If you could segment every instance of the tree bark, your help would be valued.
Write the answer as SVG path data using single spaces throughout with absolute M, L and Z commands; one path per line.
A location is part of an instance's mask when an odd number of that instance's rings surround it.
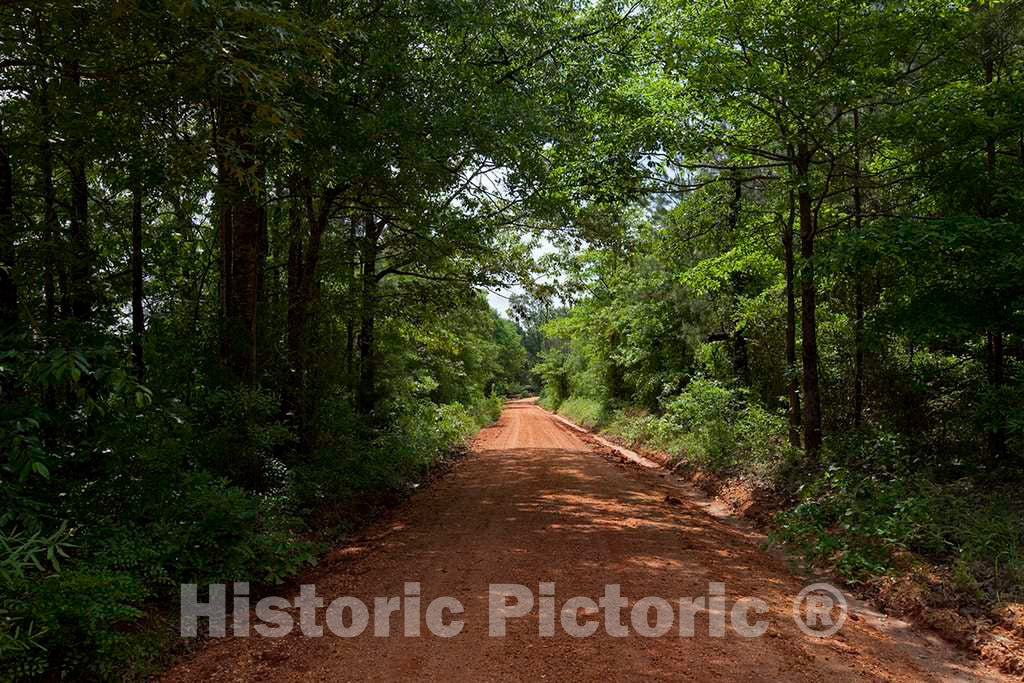
M 996 165 L 997 161 L 996 138 L 992 135 L 988 135 L 985 140 L 986 160 L 986 166 L 988 186 L 984 199 L 985 203 L 984 212 L 986 217 L 991 218 L 997 214 L 993 189 L 996 181 Z M 985 60 L 985 83 L 988 87 L 995 81 L 995 64 L 992 56 L 988 56 Z M 996 115 L 992 106 L 986 104 L 986 115 L 991 121 Z M 989 51 L 992 49 L 990 44 Z
M 801 415 L 796 352 L 796 314 L 794 260 L 794 230 L 796 207 L 794 193 L 791 189 L 789 193 L 789 215 L 783 227 L 782 238 L 785 264 L 786 316 L 785 353 L 786 361 L 789 438 L 790 444 L 798 449 L 801 445 Z
M 83 321 L 91 320 L 94 310 L 93 265 L 94 257 L 92 249 L 88 212 L 88 191 L 86 162 L 84 150 L 84 141 L 80 133 L 75 133 L 70 140 L 71 155 L 68 164 L 70 183 L 70 257 L 68 302 L 70 317 Z M 80 92 L 81 71 L 80 64 L 74 60 L 64 64 L 64 73 L 67 85 L 67 92 L 73 108 L 80 109 Z M 84 124 L 79 115 L 78 129 Z
M 292 204 L 289 217 L 290 238 L 288 264 L 288 318 L 289 395 L 287 409 L 295 413 L 305 439 L 308 414 L 306 376 L 306 350 L 311 312 L 319 302 L 318 266 L 321 254 L 322 239 L 341 189 L 335 188 L 325 191 L 321 197 L 319 210 L 315 210 L 310 182 L 306 179 L 297 179 L 292 193 L 301 197 L 301 203 L 297 198 Z
M 290 233 L 287 276 L 287 340 L 289 371 L 286 396 L 286 412 L 291 413 L 301 429 L 304 422 L 305 406 L 305 340 L 306 308 L 303 294 L 304 268 L 304 244 L 302 208 L 297 198 L 290 207 L 289 224 Z
M 1004 335 L 1000 330 L 987 334 L 988 376 L 989 384 L 998 391 L 1005 384 L 1004 369 Z M 1001 413 L 999 417 L 1000 423 L 989 434 L 989 456 L 992 461 L 999 462 L 1006 458 L 1007 450 L 1007 432 L 1003 422 L 1004 418 Z M 1002 407 L 1001 399 L 997 398 L 997 405 Z
M 233 204 L 230 223 L 231 231 L 231 257 L 230 270 L 231 286 L 226 319 L 230 338 L 231 352 L 229 358 L 229 366 L 237 378 L 250 384 L 255 378 L 258 334 L 257 327 L 257 307 L 262 298 L 261 286 L 262 282 L 261 272 L 265 261 L 264 243 L 261 232 L 265 227 L 260 203 L 254 198 L 246 197 Z
M 5 134 L 2 121 L 0 121 L 0 331 L 13 327 L 18 322 L 18 294 L 14 271 L 16 263 L 15 243 L 13 171 L 8 141 Z
M 737 376 L 744 385 L 749 387 L 751 383 L 751 376 L 749 364 L 749 356 L 747 342 L 741 330 L 736 329 L 731 337 L 730 348 L 734 370 Z M 730 180 L 732 188 L 732 196 L 730 200 L 728 223 L 730 231 L 734 233 L 739 228 L 742 199 L 742 179 L 737 171 Z
M 56 198 L 53 175 L 53 155 L 51 142 L 52 132 L 52 123 L 49 100 L 49 79 L 44 79 L 41 86 L 41 115 L 43 123 L 40 157 L 43 200 L 43 279 L 45 319 L 48 326 L 52 326 L 56 313 L 56 302 L 54 280 L 54 272 L 56 265 L 54 256 L 56 251 L 54 242 L 57 238 L 58 230 L 56 207 Z
M 368 214 L 365 218 L 365 233 L 362 244 L 361 297 L 359 339 L 358 343 L 359 357 L 359 379 L 356 396 L 357 411 L 364 415 L 371 415 L 377 402 L 376 377 L 375 323 L 377 300 L 378 277 L 377 270 L 378 243 L 382 223 Z
M 223 158 L 218 158 L 218 176 L 217 221 L 219 248 L 219 297 L 221 325 L 220 344 L 221 363 L 227 368 L 231 359 L 232 344 L 228 328 L 229 310 L 229 302 L 234 301 L 232 271 L 233 257 L 232 252 L 233 240 L 231 200 L 229 196 L 229 171 Z
M 224 145 L 240 160 L 233 165 L 227 163 L 222 154 L 218 165 L 219 175 L 222 328 L 221 337 L 222 363 L 232 379 L 247 384 L 253 383 L 256 377 L 258 344 L 258 308 L 263 299 L 264 268 L 267 254 L 267 230 L 265 211 L 258 187 L 263 176 L 255 145 L 251 138 L 246 113 L 233 111 L 228 105 L 222 118 Z
M 349 302 L 346 306 L 346 343 L 345 358 L 346 376 L 349 388 L 353 387 L 354 379 L 355 351 L 356 330 L 352 304 L 355 276 L 357 265 L 357 251 L 356 247 L 357 241 L 357 219 L 353 217 L 349 222 L 348 256 L 345 271 L 345 279 L 346 291 L 349 295 Z
M 801 256 L 801 326 L 803 413 L 803 439 L 805 452 L 814 459 L 819 455 L 822 444 L 822 437 L 816 318 L 817 291 L 814 270 L 814 240 L 816 235 L 809 176 L 811 157 L 805 144 L 800 143 L 798 153 L 797 169 L 800 183 L 798 192 Z
M 854 303 L 855 307 L 854 334 L 855 351 L 854 364 L 853 417 L 854 428 L 858 428 L 862 425 L 864 404 L 864 295 L 860 272 L 854 273 L 855 281 Z M 854 109 L 853 115 L 854 133 L 854 174 L 853 197 L 854 223 L 855 229 L 859 234 L 862 224 L 861 170 L 860 159 L 859 132 L 860 128 L 858 110 Z
M 997 166 L 997 141 L 993 135 L 988 135 L 985 142 L 987 182 L 987 192 L 985 193 L 983 214 L 985 218 L 995 218 L 1000 212 L 996 204 L 995 194 Z M 989 382 L 997 391 L 1004 385 L 1004 363 L 1003 334 L 1002 330 L 993 330 L 988 335 L 988 367 Z M 1000 414 L 1000 424 L 989 433 L 989 455 L 992 460 L 998 462 L 1005 458 L 1007 450 L 1007 432 Z M 986 85 L 991 85 L 995 79 L 995 62 L 992 53 L 993 47 L 990 43 L 984 64 Z M 994 109 L 986 104 L 986 113 L 989 119 L 993 119 L 995 115 Z
M 854 294 L 855 302 L 854 341 L 855 345 L 854 368 L 853 417 L 854 428 L 862 427 L 865 398 L 864 381 L 864 311 L 865 307 L 863 286 L 858 274 Z
M 143 302 L 143 277 L 144 269 L 142 245 L 143 220 L 142 191 L 141 183 L 136 183 L 133 189 L 131 234 L 132 305 L 132 338 L 131 345 L 133 362 L 137 378 L 141 383 L 145 378 L 145 364 L 143 342 L 145 331 L 145 324 Z

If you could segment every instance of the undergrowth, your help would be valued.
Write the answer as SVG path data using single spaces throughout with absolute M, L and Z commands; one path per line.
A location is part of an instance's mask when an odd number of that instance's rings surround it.
M 52 502 L 60 518 L 75 520 L 53 532 L 41 531 L 51 519 L 33 519 L 32 506 L 8 504 L 0 519 L 0 681 L 23 680 L 49 673 L 68 680 L 140 680 L 159 671 L 177 643 L 173 610 L 181 583 L 205 584 L 245 581 L 264 586 L 280 583 L 317 561 L 331 539 L 347 529 L 320 530 L 322 509 L 344 506 L 360 497 L 403 493 L 465 445 L 478 429 L 499 416 L 502 399 L 480 397 L 470 405 L 412 400 L 385 405 L 383 427 L 368 429 L 343 400 L 325 403 L 317 415 L 319 437 L 314 449 L 297 457 L 285 447 L 295 440 L 290 428 L 278 418 L 276 398 L 259 389 L 242 389 L 211 394 L 200 404 L 207 421 L 177 405 L 155 406 L 140 417 L 133 410 L 110 426 L 106 458 L 100 470 L 78 469 L 78 486 Z M 230 463 L 213 454 L 236 452 Z M 74 453 L 67 453 L 63 465 L 72 468 Z M 16 486 L 3 490 L 17 497 Z M 263 494 L 246 488 L 259 484 Z

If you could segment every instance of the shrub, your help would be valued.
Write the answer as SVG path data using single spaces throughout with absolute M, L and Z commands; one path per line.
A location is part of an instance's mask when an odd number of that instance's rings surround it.
M 799 455 L 788 443 L 786 419 L 755 403 L 743 400 L 743 396 L 710 379 L 698 378 L 690 382 L 681 394 L 665 401 L 666 411 L 659 417 L 634 408 L 615 412 L 607 420 L 607 432 L 628 442 L 664 451 L 675 457 L 678 462 L 718 472 L 742 472 L 746 474 L 755 474 L 767 480 L 777 479 L 782 471 Z
M 242 387 L 213 391 L 207 396 L 201 410 L 207 421 L 207 426 L 201 430 L 194 448 L 201 465 L 208 470 L 250 490 L 266 491 L 283 485 L 284 466 L 276 456 L 282 447 L 295 442 L 297 438 L 280 419 L 280 399 L 271 392 L 257 387 Z M 224 458 L 225 453 L 230 453 L 232 457 Z
M 550 412 L 557 412 L 563 400 L 554 392 L 545 387 L 542 392 L 537 404 Z
M 724 469 L 736 463 L 738 443 L 736 428 L 740 408 L 739 402 L 733 392 L 716 382 L 702 378 L 694 378 L 680 394 L 667 402 L 659 430 L 669 439 L 675 434 L 682 451 L 681 455 L 692 463 L 716 469 Z
M 967 480 L 938 484 L 924 473 L 895 475 L 832 464 L 820 476 L 805 485 L 798 505 L 778 515 L 777 539 L 796 546 L 810 563 L 832 565 L 851 582 L 896 570 L 895 558 L 902 551 L 909 551 L 936 563 L 952 566 L 961 589 L 974 593 L 973 598 L 1021 597 L 1024 574 L 1024 513 L 1012 505 L 1008 492 L 979 489 Z
M 411 400 L 390 403 L 382 408 L 385 416 L 381 430 L 374 434 L 364 427 L 353 431 L 347 440 L 338 430 L 351 424 L 354 419 L 349 410 L 339 407 L 325 411 L 320 419 L 335 419 L 337 427 L 324 423 L 325 432 L 317 449 L 292 469 L 285 495 L 299 510 L 308 510 L 322 505 L 342 502 L 371 491 L 384 493 L 404 490 L 408 484 L 425 475 L 454 451 L 464 447 L 481 426 L 494 421 L 500 414 L 504 402 L 498 397 L 484 397 L 481 393 L 470 407 L 456 402 L 439 405 L 426 400 Z
M 476 426 L 481 427 L 494 423 L 498 420 L 502 412 L 505 401 L 500 395 L 494 395 L 487 397 L 481 395 L 476 397 L 468 408 L 474 420 Z
M 33 617 L 45 631 L 45 669 L 61 672 L 62 677 L 73 679 L 96 677 L 111 680 L 146 673 L 146 662 L 153 657 L 151 638 L 127 627 L 144 615 L 141 606 L 148 593 L 142 582 L 127 572 L 82 567 L 73 568 L 45 577 L 31 587 L 27 600 Z
M 607 415 L 606 407 L 602 402 L 595 399 L 580 397 L 571 397 L 559 405 L 557 413 L 584 427 L 591 429 L 600 426 L 606 421 Z
M 49 626 L 32 608 L 32 602 L 28 596 L 31 588 L 43 577 L 59 569 L 58 557 L 65 557 L 67 533 L 63 527 L 52 535 L 45 537 L 38 533 L 16 532 L 0 532 L 0 680 L 7 681 L 41 674 L 46 669 L 46 638 Z
M 607 424 L 604 431 L 633 445 L 643 445 L 662 450 L 667 450 L 664 444 L 655 442 L 653 425 L 660 418 L 649 414 L 645 409 L 627 408 L 613 412 L 608 416 Z
M 67 509 L 95 509 L 96 513 L 79 517 L 72 535 L 61 530 L 47 538 L 26 532 L 0 534 L 0 606 L 5 618 L 0 628 L 0 668 L 14 678 L 26 678 L 46 670 L 61 672 L 64 677 L 115 680 L 142 675 L 167 643 L 159 632 L 137 626 L 147 603 L 172 601 L 180 583 L 221 583 L 239 580 L 267 583 L 279 582 L 315 560 L 319 548 L 296 535 L 302 525 L 287 514 L 278 498 L 255 496 L 208 473 L 199 471 L 163 479 L 145 477 L 138 481 L 125 480 L 123 503 L 116 507 L 89 487 L 77 492 Z M 133 487 L 145 489 L 148 495 L 137 495 Z M 71 556 L 57 565 L 62 554 Z
M 460 402 L 434 403 L 423 398 L 424 391 L 394 392 L 373 421 L 356 414 L 345 390 L 316 403 L 307 428 L 314 444 L 299 443 L 294 421 L 283 416 L 279 393 L 262 388 L 240 386 L 212 391 L 201 381 L 190 387 L 187 400 L 164 392 L 154 396 L 115 364 L 116 352 L 55 351 L 45 355 L 32 350 L 0 352 L 0 382 L 28 384 L 35 392 L 16 391 L 0 408 L 0 444 L 7 447 L 0 484 L 0 683 L 43 676 L 74 680 L 138 680 L 154 674 L 176 641 L 170 615 L 181 583 L 279 583 L 315 561 L 324 545 L 308 540 L 311 530 L 328 539 L 351 523 L 345 505 L 364 495 L 390 497 L 389 492 L 402 492 L 467 443 L 480 426 L 497 420 L 504 402 L 473 384 L 459 390 Z M 344 519 L 322 522 L 323 505 L 336 504 Z

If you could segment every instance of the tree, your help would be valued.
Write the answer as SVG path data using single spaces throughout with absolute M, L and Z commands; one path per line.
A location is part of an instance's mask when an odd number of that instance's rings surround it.
M 794 193 L 799 243 L 799 269 L 787 262 L 795 256 L 785 222 L 783 240 L 786 271 L 798 277 L 800 304 L 803 447 L 814 458 L 823 444 L 817 320 L 819 290 L 817 242 L 832 226 L 822 224 L 823 213 L 837 194 L 850 190 L 841 182 L 848 174 L 848 162 L 865 133 L 860 129 L 856 141 L 847 124 L 854 113 L 869 112 L 913 97 L 913 76 L 933 55 L 907 47 L 921 45 L 923 11 L 904 22 L 900 7 L 870 3 L 816 3 L 794 0 L 765 7 L 759 3 L 692 3 L 667 8 L 673 28 L 662 38 L 664 61 L 679 83 L 682 106 L 672 110 L 680 118 L 684 147 L 669 151 L 672 166 L 726 180 L 741 171 L 741 184 L 777 179 Z

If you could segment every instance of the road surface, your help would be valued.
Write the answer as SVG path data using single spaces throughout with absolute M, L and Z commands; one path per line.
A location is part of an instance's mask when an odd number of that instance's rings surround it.
M 664 473 L 614 461 L 591 442 L 528 401 L 508 404 L 499 423 L 481 432 L 470 454 L 455 469 L 367 531 L 359 541 L 333 552 L 306 580 L 327 603 L 343 595 L 359 598 L 371 611 L 369 628 L 358 637 L 305 637 L 296 626 L 288 636 L 216 639 L 166 674 L 166 681 L 540 681 L 823 681 L 1008 680 L 970 660 L 940 640 L 892 619 L 880 628 L 856 612 L 833 637 L 819 638 L 803 634 L 792 617 L 793 599 L 807 582 L 792 575 L 782 559 L 761 549 L 757 533 L 706 512 L 684 485 Z M 729 626 L 724 637 L 712 637 L 709 611 L 696 611 L 693 637 L 677 634 L 683 618 L 676 609 L 672 629 L 662 637 L 643 637 L 630 623 L 630 609 L 642 597 L 664 598 L 674 607 L 679 599 L 709 596 L 711 583 L 723 583 L 727 613 L 740 598 L 759 598 L 767 604 L 768 614 L 748 613 L 750 623 L 766 619 L 767 633 L 745 638 Z M 436 597 L 455 597 L 463 607 L 461 633 L 445 639 L 422 627 L 420 637 L 402 636 L 403 612 L 392 615 L 390 637 L 373 636 L 373 598 L 406 595 L 406 582 L 420 583 L 421 610 Z M 506 618 L 506 637 L 489 636 L 489 585 L 521 584 L 539 599 L 542 583 L 554 583 L 554 636 L 541 636 L 542 619 L 537 604 L 524 616 Z M 597 601 L 613 583 L 629 601 L 621 616 L 629 635 L 614 638 L 603 625 L 605 613 L 573 612 L 581 624 L 596 619 L 600 626 L 592 637 L 574 637 L 561 626 L 562 604 L 576 595 Z

